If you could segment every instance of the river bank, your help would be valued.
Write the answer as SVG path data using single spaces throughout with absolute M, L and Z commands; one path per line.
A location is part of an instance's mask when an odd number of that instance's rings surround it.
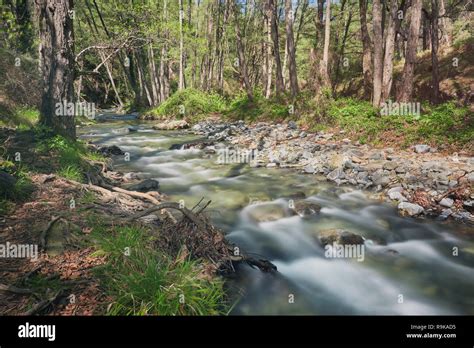
M 250 125 L 240 121 L 232 123 L 215 123 L 206 122 L 195 124 L 189 131 L 203 136 L 210 141 L 203 147 L 208 151 L 216 151 L 215 143 L 224 142 L 233 148 L 243 150 L 253 150 L 255 155 L 252 165 L 270 168 L 290 168 L 309 175 L 324 175 L 327 180 L 339 185 L 350 185 L 362 189 L 372 190 L 381 199 L 396 204 L 401 214 L 411 216 L 429 216 L 444 220 L 450 218 L 473 224 L 474 195 L 472 189 L 474 181 L 474 157 L 462 153 L 444 154 L 426 144 L 417 144 L 406 150 L 390 148 L 376 148 L 344 138 L 344 131 L 337 134 L 321 132 L 313 133 L 300 130 L 294 122 L 283 124 L 258 123 Z

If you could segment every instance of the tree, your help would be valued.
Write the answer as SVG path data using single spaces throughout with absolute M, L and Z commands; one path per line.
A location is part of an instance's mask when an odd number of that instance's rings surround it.
M 183 0 L 179 0 L 179 24 L 180 38 L 179 49 L 180 53 L 179 68 L 179 82 L 178 89 L 181 90 L 185 88 L 184 71 L 184 44 L 183 29 L 184 11 L 183 4 Z
M 278 28 L 277 21 L 277 11 L 275 3 L 275 0 L 267 0 L 267 6 L 268 16 L 270 19 L 270 23 L 271 35 L 273 43 L 273 50 L 274 58 L 276 66 L 276 93 L 279 94 L 284 91 L 285 87 L 284 88 L 284 83 L 282 71 L 282 67 L 280 55 L 279 42 Z
M 330 82 L 328 70 L 329 60 L 329 54 L 330 34 L 330 30 L 331 14 L 330 10 L 331 0 L 327 0 L 326 8 L 325 23 L 324 47 L 323 52 L 323 58 L 321 64 L 321 73 L 323 81 L 324 86 L 329 86 Z
M 412 0 L 410 24 L 407 41 L 405 65 L 403 71 L 400 85 L 398 90 L 397 101 L 400 102 L 407 102 L 411 100 L 413 89 L 413 83 L 414 71 L 416 60 L 416 55 L 420 30 L 421 18 L 422 0 Z
M 363 54 L 363 65 L 362 63 L 363 70 L 364 88 L 364 92 L 366 97 L 370 95 L 373 81 L 372 72 L 372 45 L 370 37 L 367 26 L 367 0 L 359 0 L 360 27 L 361 33 L 362 44 Z
M 289 72 L 290 88 L 292 96 L 295 97 L 299 92 L 298 85 L 296 65 L 296 56 L 293 29 L 294 14 L 292 10 L 291 4 L 291 0 L 285 0 L 285 15 L 286 27 L 287 45 L 289 64 Z
M 73 13 L 73 0 L 58 1 L 52 0 L 35 0 L 35 5 L 39 27 L 39 33 L 41 45 L 40 50 L 40 61 L 42 81 L 42 99 L 40 109 L 40 123 L 51 128 L 57 133 L 75 140 L 76 135 L 74 115 L 68 115 L 56 112 L 59 104 L 64 102 L 69 103 L 74 103 L 74 90 L 73 86 L 74 76 L 74 67 L 75 61 L 74 56 Z
M 438 0 L 431 0 L 432 5 L 431 24 L 431 31 L 432 35 L 431 42 L 431 50 L 432 72 L 432 102 L 436 105 L 439 101 L 439 76 L 438 51 L 438 46 L 439 40 L 438 36 L 439 24 L 439 5 Z
M 244 53 L 245 51 L 242 40 L 242 36 L 240 28 L 239 17 L 239 9 L 237 3 L 234 3 L 233 9 L 234 11 L 234 21 L 236 33 L 236 37 L 237 49 L 239 61 L 239 69 L 242 80 L 249 100 L 253 100 L 253 94 L 248 75 L 248 72 Z
M 382 9 L 380 0 L 373 0 L 373 17 L 374 47 L 373 70 L 373 106 L 377 108 L 380 106 L 382 93 L 383 63 L 383 45 L 382 22 Z

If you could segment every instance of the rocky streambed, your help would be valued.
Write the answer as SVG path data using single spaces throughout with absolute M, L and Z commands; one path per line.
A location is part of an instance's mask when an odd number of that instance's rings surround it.
M 248 125 L 241 121 L 231 123 L 198 123 L 191 128 L 190 132 L 204 136 L 209 141 L 188 144 L 187 148 L 197 147 L 212 152 L 223 148 L 215 145 L 224 142 L 232 149 L 241 150 L 253 150 L 252 166 L 272 168 L 292 168 L 308 175 L 324 175 L 327 180 L 339 185 L 350 185 L 373 192 L 374 197 L 397 204 L 400 214 L 411 216 L 432 216 L 442 220 L 451 218 L 468 223 L 474 223 L 474 194 L 472 189 L 474 181 L 474 157 L 456 154 L 446 155 L 425 144 L 418 144 L 407 150 L 388 148 L 379 149 L 344 138 L 344 131 L 337 134 L 322 132 L 312 133 L 300 130 L 294 122 L 283 124 L 258 123 L 254 125 Z

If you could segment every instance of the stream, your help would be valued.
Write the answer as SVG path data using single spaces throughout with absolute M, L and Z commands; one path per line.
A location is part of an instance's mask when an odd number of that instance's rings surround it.
M 118 121 L 79 128 L 81 139 L 93 141 L 96 145 L 116 145 L 130 154 L 130 162 L 117 156 L 114 162 L 115 170 L 140 172 L 144 178 L 154 178 L 160 182 L 160 191 L 166 194 L 174 201 L 184 200 L 186 207 L 192 207 L 203 198 L 213 201 L 207 209 L 214 223 L 224 231 L 228 239 L 253 256 L 269 259 L 277 266 L 279 272 L 272 276 L 246 266 L 239 267 L 236 276 L 228 281 L 229 291 L 235 303 L 231 315 L 272 315 L 277 314 L 300 315 L 423 315 L 474 314 L 474 243 L 472 227 L 452 222 L 441 222 L 400 217 L 395 206 L 371 199 L 369 193 L 346 186 L 338 187 L 317 176 L 300 174 L 296 170 L 251 167 L 247 164 L 217 164 L 217 154 L 209 154 L 202 150 L 169 150 L 170 146 L 201 138 L 185 132 L 153 130 L 150 124 Z M 363 258 L 327 258 L 317 239 L 318 232 L 334 228 L 344 229 L 365 237 Z M 305 194 L 307 200 L 323 206 L 319 214 L 306 218 L 286 213 L 290 198 Z M 261 216 L 283 213 L 282 217 L 273 221 L 262 221 Z M 128 133 L 119 131 L 132 125 L 136 131 Z

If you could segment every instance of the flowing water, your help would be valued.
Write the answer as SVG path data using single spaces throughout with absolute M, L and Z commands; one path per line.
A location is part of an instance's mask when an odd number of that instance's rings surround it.
M 170 146 L 200 138 L 197 136 L 175 131 L 156 131 L 146 124 L 134 124 L 136 132 L 124 133 L 120 131 L 129 125 L 116 122 L 91 126 L 81 129 L 82 138 L 101 145 L 116 145 L 131 155 L 130 160 L 116 159 L 115 166 L 116 170 L 139 172 L 160 182 L 160 190 L 175 201 L 184 200 L 187 207 L 193 207 L 202 197 L 213 201 L 208 210 L 215 224 L 224 230 L 228 239 L 255 256 L 270 259 L 278 268 L 278 274 L 270 275 L 246 266 L 239 268 L 236 277 L 229 282 L 231 293 L 236 302 L 232 314 L 405 314 L 409 315 L 450 314 L 474 314 L 474 243 L 472 227 L 453 223 L 442 223 L 431 220 L 423 221 L 399 217 L 396 207 L 370 199 L 368 193 L 348 187 L 338 187 L 320 178 L 283 169 L 253 168 L 246 164 L 217 164 L 217 156 L 196 149 L 182 150 L 169 150 Z M 363 258 L 328 258 L 316 238 L 319 232 L 331 228 L 341 228 L 358 234 L 366 238 Z M 323 207 L 320 214 L 306 219 L 288 214 L 289 199 L 302 194 Z M 275 221 L 260 222 L 261 216 L 283 215 Z

